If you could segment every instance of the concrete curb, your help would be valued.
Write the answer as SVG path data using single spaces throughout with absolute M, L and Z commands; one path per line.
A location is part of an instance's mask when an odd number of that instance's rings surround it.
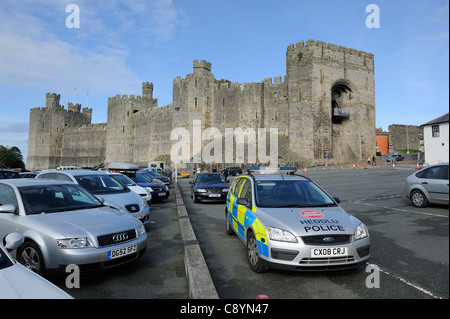
M 192 299 L 219 299 L 217 292 L 213 283 L 208 269 L 188 216 L 186 208 L 177 184 L 178 183 L 174 182 L 177 207 L 181 233 L 181 239 L 183 246 L 185 267 L 189 290 L 189 297 Z

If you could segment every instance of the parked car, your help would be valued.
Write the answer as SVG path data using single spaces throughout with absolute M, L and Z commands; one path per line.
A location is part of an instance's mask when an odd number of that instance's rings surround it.
M 61 289 L 13 259 L 9 252 L 16 249 L 22 245 L 24 241 L 24 237 L 18 233 L 11 233 L 4 238 L 5 246 L 0 242 L 0 299 L 72 299 L 72 297 Z
M 270 174 L 271 169 L 267 170 L 266 174 L 254 175 L 257 171 L 264 171 L 268 168 L 255 167 L 248 170 L 253 173 L 239 176 L 234 179 L 229 189 L 225 211 L 226 233 L 230 235 L 235 234 L 241 239 L 246 246 L 247 260 L 251 269 L 256 272 L 261 272 L 268 268 L 275 268 L 297 270 L 324 270 L 352 268 L 364 263 L 370 258 L 370 239 L 368 229 L 360 220 L 346 212 L 339 204 L 339 199 L 331 197 L 318 185 L 308 178 L 297 175 L 289 175 L 283 176 L 279 173 Z M 283 169 L 286 173 L 295 172 L 297 168 Z
M 96 196 L 100 197 L 104 202 L 105 205 L 112 207 L 129 214 L 138 219 L 146 225 L 150 222 L 149 216 L 150 212 L 149 206 L 145 200 L 122 184 L 118 182 L 106 173 L 88 170 L 51 170 L 39 173 L 36 178 L 39 179 L 53 179 L 70 181 L 78 184 Z
M 143 198 L 150 205 L 151 200 L 152 198 L 151 191 L 142 187 L 138 185 L 131 179 L 127 176 L 123 174 L 119 173 L 109 173 L 110 177 L 111 176 L 120 182 Z
M 146 189 L 151 194 L 152 198 L 152 202 L 153 202 L 169 198 L 170 193 L 169 190 L 161 181 L 143 174 L 138 173 L 139 167 L 133 164 L 124 162 L 114 162 L 108 165 L 108 171 L 114 171 L 119 172 L 125 175 L 135 182 L 138 185 Z
M 400 154 L 395 154 L 388 156 L 386 159 L 387 162 L 398 161 L 402 161 L 404 158 L 404 156 Z
M 19 174 L 21 178 L 34 178 L 36 177 L 38 173 L 36 172 L 20 172 Z
M 406 195 L 412 202 L 415 207 L 425 207 L 429 204 L 438 204 L 449 205 L 449 163 L 442 163 L 424 167 L 418 171 L 410 174 L 406 179 Z
M 4 169 L 0 169 L 0 180 L 3 179 L 21 178 L 20 174 L 17 171 Z
M 25 242 L 17 249 L 17 260 L 26 267 L 41 275 L 48 273 L 65 271 L 67 265 L 75 264 L 79 266 L 81 271 L 99 270 L 120 265 L 136 259 L 143 255 L 147 246 L 147 234 L 144 226 L 140 221 L 121 211 L 105 205 L 88 191 L 73 182 L 43 179 L 33 180 L 25 179 L 0 180 L 0 240 L 12 232 L 16 232 L 25 237 Z
M 239 167 L 227 167 L 228 175 L 235 176 L 239 174 L 242 174 L 243 173 L 241 168 Z
M 191 197 L 195 203 L 201 200 L 216 200 L 226 201 L 226 199 L 229 187 L 228 183 L 220 173 L 198 173 L 194 181 L 190 181 L 191 187 Z
M 137 172 L 142 173 L 152 178 L 154 178 L 160 180 L 164 185 L 169 186 L 171 181 L 170 177 L 159 174 L 157 171 L 147 169 L 143 169 Z
M 152 202 L 160 201 L 168 198 L 170 194 L 169 188 L 160 181 L 158 179 L 150 177 L 143 173 L 136 173 L 128 176 L 139 185 L 147 189 L 151 192 L 152 196 Z

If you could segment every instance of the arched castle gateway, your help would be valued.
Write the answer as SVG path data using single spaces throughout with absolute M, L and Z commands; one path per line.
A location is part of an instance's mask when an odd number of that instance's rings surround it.
M 107 123 L 91 124 L 92 109 L 69 103 L 67 110 L 59 104 L 60 95 L 47 93 L 45 107 L 32 108 L 30 112 L 29 144 L 27 163 L 27 169 L 44 169 L 67 165 L 86 166 L 106 165 L 111 162 L 123 161 L 145 166 L 149 161 L 162 160 L 169 164 L 171 148 L 177 142 L 170 139 L 170 134 L 177 126 L 177 116 L 180 126 L 192 132 L 195 123 L 201 123 L 201 129 L 216 128 L 223 133 L 230 128 L 254 129 L 273 128 L 278 130 L 278 160 L 279 164 L 320 165 L 325 163 L 327 149 L 330 164 L 345 163 L 364 160 L 375 153 L 375 109 L 374 58 L 373 54 L 319 41 L 309 40 L 289 45 L 286 54 L 286 75 L 268 78 L 258 83 L 239 83 L 226 80 L 216 80 L 211 71 L 211 62 L 194 60 L 192 73 L 183 78 L 177 76 L 173 82 L 173 103 L 159 108 L 153 95 L 153 83 L 143 82 L 141 96 L 118 95 L 108 99 Z

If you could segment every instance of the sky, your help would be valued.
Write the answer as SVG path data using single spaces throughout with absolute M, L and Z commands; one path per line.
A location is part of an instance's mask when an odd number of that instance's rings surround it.
M 372 53 L 375 58 L 376 126 L 387 131 L 390 124 L 420 125 L 449 112 L 449 0 L 320 0 L 314 1 L 292 0 L 102 0 L 0 0 L 0 144 L 7 147 L 18 146 L 26 160 L 28 152 L 28 131 L 30 108 L 45 106 L 45 94 L 49 92 L 61 94 L 60 104 L 66 107 L 69 101 L 93 108 L 92 123 L 105 123 L 107 116 L 107 99 L 118 94 L 141 95 L 143 82 L 148 81 L 154 84 L 153 97 L 158 99 L 158 106 L 172 104 L 173 79 L 178 76 L 183 77 L 192 72 L 193 59 L 203 59 L 212 63 L 212 72 L 216 79 L 225 79 L 235 82 L 261 82 L 264 78 L 286 75 L 285 54 L 289 44 L 314 39 Z M 375 4 L 379 10 L 373 10 L 370 4 Z

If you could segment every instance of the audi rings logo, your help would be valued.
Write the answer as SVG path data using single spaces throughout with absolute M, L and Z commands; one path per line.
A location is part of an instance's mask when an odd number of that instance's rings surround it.
M 127 240 L 128 238 L 128 234 L 126 233 L 119 233 L 121 234 L 117 234 L 112 237 L 113 241 L 117 243 L 117 242 L 121 242 Z

